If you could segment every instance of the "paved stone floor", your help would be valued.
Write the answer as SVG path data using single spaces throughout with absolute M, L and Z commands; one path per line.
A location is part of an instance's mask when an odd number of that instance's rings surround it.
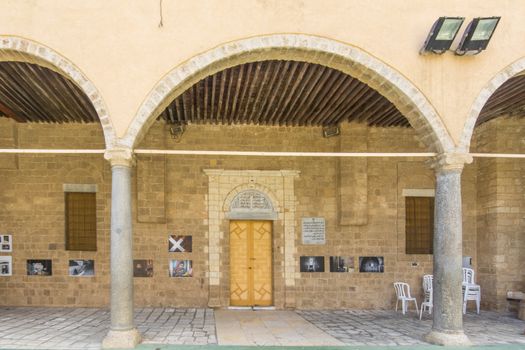
M 281 346 L 332 346 L 342 345 L 344 344 L 307 321 L 296 313 L 292 311 L 266 311 L 236 310 L 216 310 L 215 314 L 219 344 L 224 345 Z
M 432 324 L 431 318 L 428 314 L 420 321 L 414 310 L 404 315 L 399 312 L 387 310 L 342 310 L 340 311 L 297 311 L 297 313 L 327 333 L 338 339 L 346 345 L 411 345 L 426 344 L 422 339 L 424 335 L 430 331 Z M 517 319 L 515 315 L 506 315 L 494 312 L 482 312 L 478 315 L 470 312 L 464 316 L 464 331 L 475 345 L 523 344 L 525 349 L 525 338 L 523 334 L 525 327 L 525 322 Z
M 406 315 L 392 311 L 369 311 L 359 310 L 286 312 L 282 311 L 256 311 L 220 310 L 215 312 L 210 309 L 141 308 L 136 310 L 135 323 L 142 334 L 145 346 L 156 344 L 187 344 L 194 345 L 235 343 L 231 335 L 236 333 L 238 345 L 328 345 L 415 346 L 424 344 L 420 338 L 431 328 L 431 318 L 427 316 L 420 322 L 414 311 Z M 109 327 L 109 311 L 105 309 L 81 308 L 18 308 L 2 307 L 0 311 L 0 349 L 70 349 L 75 350 L 100 349 L 101 342 Z M 525 349 L 524 322 L 513 316 L 483 311 L 480 315 L 468 313 L 465 318 L 465 331 L 474 343 L 480 345 L 514 344 Z

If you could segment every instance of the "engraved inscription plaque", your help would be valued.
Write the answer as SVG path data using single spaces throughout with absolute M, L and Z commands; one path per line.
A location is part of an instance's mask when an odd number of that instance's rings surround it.
M 312 217 L 308 218 L 302 218 L 302 244 L 313 244 L 320 245 L 325 244 L 325 218 L 316 217 Z

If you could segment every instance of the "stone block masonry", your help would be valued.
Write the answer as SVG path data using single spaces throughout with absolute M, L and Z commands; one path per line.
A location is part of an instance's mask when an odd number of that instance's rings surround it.
M 432 255 L 406 255 L 404 236 L 404 189 L 434 189 L 434 173 L 422 158 L 386 158 L 350 159 L 343 172 L 338 159 L 310 157 L 139 156 L 132 177 L 134 259 L 152 259 L 154 267 L 153 277 L 134 278 L 136 306 L 185 307 L 226 306 L 229 301 L 228 219 L 223 215 L 228 189 L 254 184 L 274 189 L 281 215 L 274 222 L 274 302 L 277 308 L 294 307 L 303 309 L 370 308 L 389 309 L 395 304 L 392 282 L 402 280 L 411 284 L 414 295 L 420 296 L 421 275 L 432 272 Z M 109 163 L 99 155 L 18 155 L 16 167 L 4 162 L 0 169 L 0 232 L 13 235 L 13 268 L 13 277 L 0 277 L 0 304 L 28 306 L 109 306 L 109 246 L 111 171 Z M 506 304 L 501 294 L 504 287 L 523 288 L 523 241 L 519 233 L 523 224 L 523 160 L 482 160 L 466 166 L 462 175 L 463 204 L 464 254 L 471 256 L 483 291 L 484 309 Z M 344 125 L 340 137 L 322 138 L 322 129 L 311 127 L 279 127 L 190 125 L 179 143 L 165 136 L 165 126 L 157 121 L 138 148 L 217 150 L 338 152 L 344 150 L 366 150 L 370 152 L 427 152 L 412 129 L 392 128 L 364 128 L 358 125 Z M 6 147 L 41 148 L 104 148 L 104 138 L 99 125 L 60 125 L 18 124 L 0 118 L 0 141 Z M 66 252 L 64 236 L 64 188 L 65 184 L 97 184 L 97 252 Z M 480 126 L 476 138 L 476 147 L 519 152 L 519 126 L 511 119 L 502 118 Z M 301 221 L 302 217 L 324 217 L 326 224 L 326 245 L 303 245 L 301 239 Z M 95 277 L 69 277 L 68 259 L 95 259 Z M 53 259 L 53 277 L 26 276 L 26 259 Z M 373 274 L 357 272 L 359 256 L 384 256 L 386 272 Z M 354 273 L 329 273 L 329 256 L 353 256 L 356 269 Z M 324 256 L 325 273 L 299 273 L 299 256 Z M 174 278 L 168 276 L 169 260 L 192 260 L 194 277 Z M 168 253 L 168 234 L 192 236 L 192 252 Z M 300 176 L 267 178 L 248 174 L 253 170 L 262 173 L 283 170 L 297 171 Z M 204 169 L 238 171 L 217 179 L 217 190 L 212 187 Z M 353 219 L 352 224 L 340 224 L 343 210 Z M 497 137 L 499 144 L 491 143 L 491 137 Z

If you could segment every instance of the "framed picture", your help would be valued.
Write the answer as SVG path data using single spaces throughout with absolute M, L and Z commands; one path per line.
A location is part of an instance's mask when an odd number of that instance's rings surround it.
M 168 241 L 169 243 L 169 252 L 192 252 L 192 236 L 185 236 L 169 235 Z
M 27 260 L 27 275 L 46 276 L 52 276 L 52 260 Z
M 330 258 L 330 272 L 354 272 L 355 270 L 354 261 L 354 257 L 332 256 Z
M 0 256 L 0 276 L 11 276 L 12 274 L 12 257 L 10 256 Z
M 300 259 L 300 272 L 323 272 L 325 271 L 324 264 L 324 257 L 322 256 L 301 256 Z
M 384 257 L 375 256 L 373 257 L 359 257 L 359 272 L 364 272 L 383 273 L 384 271 Z
M 12 252 L 12 235 L 8 235 L 0 234 L 0 252 Z
M 89 276 L 93 276 L 95 275 L 94 264 L 94 260 L 69 260 L 69 275 L 72 276 L 77 276 L 82 277 Z
M 133 260 L 133 273 L 134 277 L 152 277 L 153 275 L 153 260 Z
M 169 265 L 169 276 L 172 277 L 191 277 L 193 276 L 192 265 L 192 261 L 190 260 L 170 260 Z

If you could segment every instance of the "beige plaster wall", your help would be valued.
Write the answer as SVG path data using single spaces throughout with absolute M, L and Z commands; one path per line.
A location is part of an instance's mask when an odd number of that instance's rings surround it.
M 525 47 L 521 39 L 525 34 L 525 28 L 522 24 L 525 10 L 521 0 L 468 0 L 464 1 L 446 0 L 437 2 L 396 0 L 367 1 L 363 0 L 343 1 L 329 0 L 325 1 L 231 0 L 205 0 L 163 1 L 161 27 L 159 2 L 146 0 L 128 1 L 124 0 L 77 2 L 62 0 L 37 1 L 27 0 L 7 0 L 0 4 L 1 35 L 23 37 L 49 46 L 75 64 L 100 91 L 118 135 L 123 136 L 141 104 L 156 83 L 169 71 L 196 55 L 228 42 L 264 34 L 283 33 L 301 33 L 328 38 L 359 48 L 384 62 L 409 80 L 423 93 L 438 112 L 454 140 L 459 141 L 465 120 L 474 101 L 485 85 L 499 72 L 513 62 L 525 56 Z M 452 54 L 420 56 L 418 52 L 433 22 L 440 16 L 465 16 L 468 23 L 474 16 L 502 16 L 502 20 L 487 50 L 476 57 L 459 57 Z

